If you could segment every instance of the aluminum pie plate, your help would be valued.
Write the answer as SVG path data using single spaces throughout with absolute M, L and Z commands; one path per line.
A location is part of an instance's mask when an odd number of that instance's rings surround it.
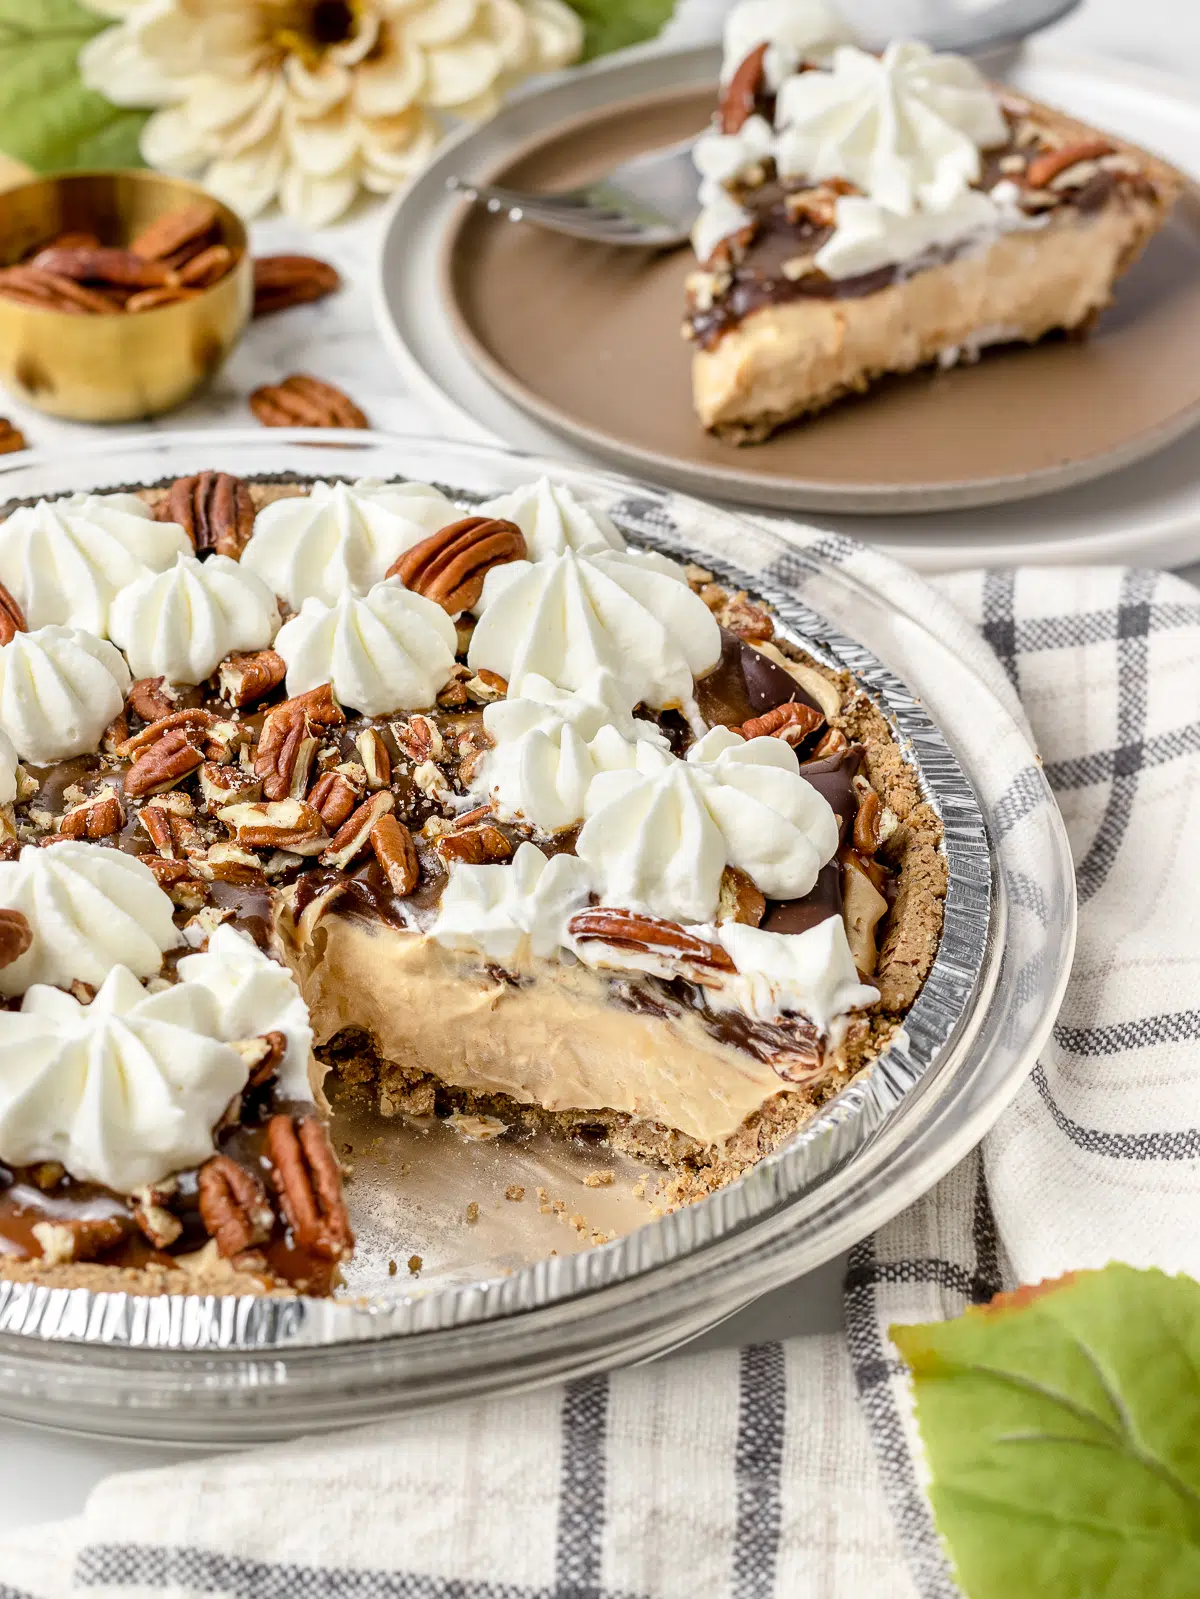
M 485 447 L 369 433 L 278 432 L 160 434 L 77 452 L 69 462 L 35 455 L 0 472 L 0 502 L 83 489 L 102 491 L 217 467 L 248 477 L 405 477 L 436 482 L 466 506 L 548 471 L 609 511 L 634 542 L 704 565 L 773 605 L 786 634 L 828 663 L 847 667 L 883 710 L 944 824 L 949 879 L 944 936 L 933 969 L 893 1046 L 782 1148 L 729 1187 L 676 1213 L 656 1214 L 638 1194 L 634 1164 L 545 1142 L 471 1145 L 443 1127 L 335 1117 L 334 1140 L 353 1144 L 354 1175 L 347 1192 L 359 1241 L 344 1301 L 123 1295 L 0 1283 L 0 1414 L 72 1430 L 196 1442 L 238 1442 L 290 1435 L 445 1399 L 532 1384 L 657 1354 L 684 1341 L 765 1291 L 830 1258 L 919 1196 L 979 1140 L 1029 1070 L 1056 1011 L 1068 970 L 1074 930 L 1073 875 L 1061 817 L 1024 735 L 1005 708 L 924 629 L 842 568 L 845 549 L 800 542 L 684 497 L 613 476 Z M 582 1238 L 553 1207 L 501 1201 L 505 1181 L 566 1193 L 588 1215 Z M 615 1167 L 616 1182 L 600 1190 L 581 1186 L 594 1166 Z M 464 1222 L 464 1196 L 485 1195 L 478 1224 Z M 616 1235 L 588 1248 L 588 1227 Z M 419 1276 L 402 1262 L 419 1253 Z

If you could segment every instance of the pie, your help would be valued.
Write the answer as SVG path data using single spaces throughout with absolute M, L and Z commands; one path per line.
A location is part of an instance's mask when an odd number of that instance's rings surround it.
M 1183 184 L 1178 172 L 1143 150 L 984 79 L 970 62 L 909 42 L 894 43 L 879 57 L 853 46 L 819 4 L 784 10 L 745 0 L 730 17 L 724 80 L 714 127 L 696 145 L 703 208 L 692 237 L 699 265 L 688 277 L 684 336 L 693 342 L 693 404 L 704 427 L 735 443 L 759 442 L 785 424 L 866 389 L 885 375 L 973 360 L 988 346 L 1034 342 L 1052 333 L 1085 335 L 1112 297 L 1114 286 L 1165 220 Z
M 470 508 L 414 482 L 248 482 L 214 471 L 128 493 L 72 496 L 10 508 L 0 542 L 0 1278 L 136 1292 L 333 1293 L 354 1243 L 323 1082 L 330 1072 L 389 1116 L 486 1118 L 510 1140 L 542 1127 L 658 1163 L 673 1205 L 712 1192 L 775 1148 L 888 1045 L 938 950 L 946 875 L 939 820 L 878 707 L 856 683 L 778 636 L 767 608 L 654 551 L 632 548 L 608 516 L 547 479 Z

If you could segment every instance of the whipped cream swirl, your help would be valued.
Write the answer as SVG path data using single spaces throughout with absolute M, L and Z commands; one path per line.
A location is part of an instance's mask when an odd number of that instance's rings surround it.
M 286 685 L 290 696 L 329 682 L 337 699 L 368 717 L 430 706 L 451 675 L 458 641 L 454 623 L 439 605 L 405 588 L 397 579 L 375 584 L 362 598 L 348 590 L 332 604 L 316 598 L 307 599 L 298 615 L 285 624 L 277 634 L 274 647 L 288 665 Z
M 768 1022 L 786 1014 L 801 1014 L 810 1020 L 818 1032 L 836 1046 L 844 1034 L 847 1014 L 874 1004 L 880 998 L 878 990 L 861 982 L 851 954 L 842 917 L 831 916 L 798 934 L 782 934 L 731 922 L 714 929 L 714 935 L 735 963 L 738 975 L 725 979 L 720 987 L 706 990 L 708 1003 L 715 1008 L 733 1008 Z
M 124 659 L 114 645 L 82 630 L 52 625 L 17 635 L 0 649 L 0 728 L 8 735 L 22 760 L 39 766 L 97 750 L 106 727 L 121 711 L 132 680 Z
M 120 850 L 69 840 L 47 848 L 26 846 L 15 861 L 0 862 L 0 907 L 22 911 L 33 933 L 31 946 L 21 957 L 0 970 L 0 994 L 11 997 L 38 983 L 67 987 L 75 979 L 98 985 L 114 967 L 125 966 L 140 978 L 159 972 L 164 953 L 184 942 L 173 921 L 173 903 L 141 860 Z
M 204 1161 L 213 1150 L 212 1128 L 247 1080 L 247 1067 L 241 1055 L 221 1038 L 218 1000 L 203 985 L 183 983 L 149 995 L 131 971 L 116 965 L 88 1006 L 56 988 L 37 985 L 26 994 L 19 1014 L 6 1014 L 0 1037 L 0 1158 L 14 1165 L 59 1160 L 74 1177 L 126 1193 Z
M 281 621 L 274 593 L 260 577 L 224 555 L 211 555 L 204 561 L 182 554 L 168 570 L 142 578 L 114 598 L 109 625 L 114 641 L 122 648 L 135 678 L 163 676 L 168 682 L 193 685 L 205 681 L 230 652 L 260 650 L 270 644 Z
M 805 61 L 823 64 L 837 45 L 851 42 L 851 32 L 825 0 L 742 0 L 729 11 L 724 27 L 722 81 L 727 84 L 747 55 L 761 44 L 768 45 L 762 61 L 767 89 L 774 94 L 783 80 Z
M 282 498 L 265 506 L 256 517 L 253 533 L 241 557 L 242 565 L 261 578 L 296 610 L 312 597 L 332 606 L 347 589 L 361 594 L 383 579 L 397 557 L 439 528 L 457 520 L 460 514 L 452 502 L 431 486 L 415 484 L 383 484 L 371 479 L 351 485 L 317 482 L 306 496 Z
M 506 495 L 489 500 L 478 507 L 478 514 L 506 519 L 516 524 L 524 535 L 530 560 L 536 561 L 561 553 L 565 550 L 588 551 L 625 548 L 625 540 L 616 526 L 606 514 L 597 508 L 582 504 L 567 487 L 543 477 Z
M 18 758 L 16 750 L 7 734 L 0 728 L 0 806 L 13 804 L 17 795 L 17 778 Z
M 526 965 L 531 958 L 570 960 L 567 924 L 588 903 L 589 883 L 586 865 L 569 854 L 558 854 L 549 859 L 533 843 L 523 842 L 508 865 L 454 866 L 445 888 L 430 936 L 447 948 L 476 952 L 510 969 Z
M 948 207 L 981 175 L 980 150 L 1005 143 L 1008 127 L 992 91 L 976 67 L 962 57 L 936 54 L 919 42 L 895 42 L 879 58 L 849 45 L 836 50 L 830 72 L 803 72 L 790 77 L 779 91 L 776 122 L 781 131 L 775 151 L 780 176 L 815 181 L 837 177 L 854 182 L 868 197 L 889 211 L 906 217 L 919 208 L 935 211 Z
M 311 1100 L 312 1031 L 308 1009 L 289 970 L 263 953 L 250 937 L 224 922 L 210 934 L 206 950 L 179 960 L 178 973 L 182 983 L 201 986 L 213 994 L 217 1004 L 219 1036 L 228 1041 L 255 1038 L 274 1030 L 283 1033 L 288 1044 L 276 1076 L 280 1095 L 287 1100 Z
M 693 679 L 714 667 L 721 656 L 720 626 L 700 598 L 689 589 L 681 566 L 657 554 L 613 550 L 582 554 L 570 549 L 535 563 L 515 562 L 488 572 L 482 596 L 483 613 L 471 639 L 467 661 L 472 668 L 496 671 L 512 685 L 535 673 L 568 690 L 586 689 L 603 671 L 624 686 L 629 707 L 642 701 L 656 708 L 678 706 L 694 717 Z
M 167 569 L 180 554 L 191 554 L 194 548 L 184 529 L 176 524 L 157 522 L 148 506 L 131 494 L 102 496 L 79 494 L 15 510 L 6 520 L 0 547 L 0 580 L 20 603 L 30 630 L 52 625 L 79 627 L 101 638 L 108 635 L 109 611 L 115 595 L 145 575 Z
M 765 737 L 747 740 L 725 727 L 712 728 L 681 761 L 644 742 L 635 747 L 635 768 L 598 774 L 591 783 L 586 800 L 587 818 L 577 840 L 577 856 L 589 866 L 600 903 L 687 923 L 709 922 L 717 911 L 722 873 L 727 864 L 744 870 L 767 898 L 788 899 L 805 895 L 814 887 L 819 869 L 838 850 L 839 824 L 827 800 L 800 776 L 797 755 L 783 740 Z
M 484 725 L 493 742 L 472 783 L 472 790 L 492 795 L 497 814 L 504 818 L 522 816 L 549 834 L 567 828 L 584 819 L 587 789 L 598 772 L 633 767 L 636 741 L 645 740 L 665 750 L 667 741 L 652 723 L 631 716 L 624 690 L 611 676 L 602 672 L 590 687 L 571 694 L 535 673 L 522 678 L 516 694 L 487 706 L 483 713 Z

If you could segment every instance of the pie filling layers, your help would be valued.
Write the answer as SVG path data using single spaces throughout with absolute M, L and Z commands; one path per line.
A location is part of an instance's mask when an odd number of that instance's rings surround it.
M 656 553 L 632 549 L 605 514 L 545 480 L 464 513 L 436 489 L 414 483 L 248 484 L 216 471 L 133 494 L 71 497 L 12 510 L 0 533 L 0 1277 L 139 1292 L 334 1292 L 354 1243 L 322 1083 L 329 1070 L 373 1096 L 384 1115 L 488 1111 L 517 1139 L 540 1127 L 661 1162 L 672 1203 L 709 1193 L 778 1146 L 888 1043 L 936 954 L 946 875 L 938 821 L 876 706 L 854 683 L 777 637 L 767 609 Z
M 1085 332 L 1109 302 L 1114 285 L 1165 219 L 1182 185 L 1175 170 L 1135 147 L 984 80 L 969 62 L 913 44 L 894 44 L 879 58 L 855 48 L 821 4 L 788 16 L 755 0 L 743 0 L 729 19 L 721 101 L 713 130 L 697 144 L 703 210 L 692 239 L 701 266 L 689 278 L 684 334 L 694 342 L 693 399 L 703 425 L 736 442 L 755 442 L 787 422 L 870 386 L 881 375 L 975 359 L 987 346 L 1038 340 L 1052 331 Z

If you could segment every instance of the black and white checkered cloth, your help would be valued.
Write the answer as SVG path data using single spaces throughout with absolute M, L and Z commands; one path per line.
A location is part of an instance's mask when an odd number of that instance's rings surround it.
M 77 1521 L 0 1542 L 0 1599 L 103 1593 L 141 1599 L 202 1595 L 260 1599 L 690 1599 L 952 1599 L 958 1593 L 929 1520 L 904 1383 L 885 1331 L 889 1323 L 953 1315 L 1004 1287 L 1115 1258 L 1200 1273 L 1200 1018 L 1194 841 L 1200 834 L 1200 595 L 1170 574 L 1111 569 L 963 573 L 932 588 L 843 540 L 822 536 L 826 553 L 888 592 L 1015 708 L 1019 697 L 1065 815 L 1076 859 L 1082 918 L 1075 970 L 1059 1019 L 1034 1073 L 981 1147 L 929 1195 L 854 1251 L 845 1290 L 846 1333 L 693 1356 L 511 1398 L 479 1401 L 318 1440 L 107 1480 Z M 1005 825 L 1019 825 L 1024 793 L 1018 771 L 1005 804 Z

